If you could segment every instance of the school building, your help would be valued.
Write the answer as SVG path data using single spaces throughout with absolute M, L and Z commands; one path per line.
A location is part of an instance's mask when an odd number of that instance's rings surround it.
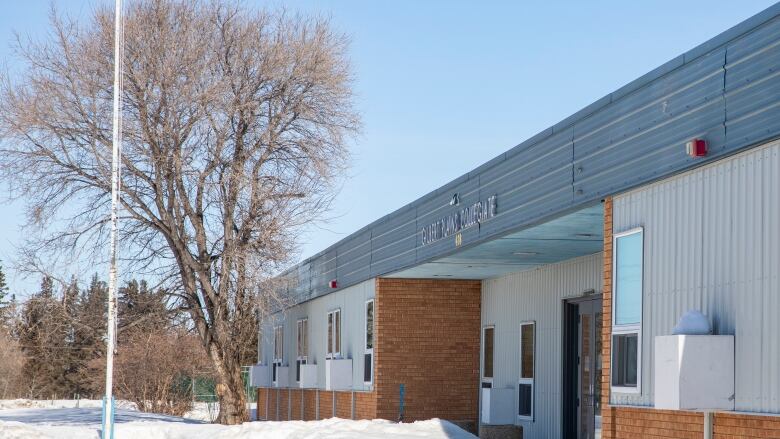
M 288 305 L 263 321 L 259 339 L 259 362 L 252 370 L 252 383 L 258 390 L 258 419 L 381 418 L 408 421 L 436 417 L 453 421 L 484 435 L 532 438 L 780 438 L 780 124 L 780 7 L 779 3 L 624 86 L 479 167 L 378 220 L 291 269 L 283 277 Z M 675 327 L 686 313 L 699 325 Z

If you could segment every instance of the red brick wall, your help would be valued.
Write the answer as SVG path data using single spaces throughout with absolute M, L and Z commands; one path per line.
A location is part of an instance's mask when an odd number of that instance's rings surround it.
M 289 412 L 288 397 L 290 390 L 288 389 L 279 389 L 279 409 L 278 411 L 279 415 L 278 419 L 284 421 L 289 420 Z
M 336 417 L 351 419 L 353 415 L 352 403 L 353 391 L 319 391 L 312 389 L 293 389 L 257 388 L 258 400 L 258 420 L 265 420 L 266 408 L 266 396 L 268 396 L 268 420 L 288 420 L 288 412 L 290 416 L 289 420 L 301 420 L 303 415 L 303 420 L 317 420 L 316 414 L 317 406 L 317 395 L 319 395 L 319 419 L 325 419 L 333 417 L 333 399 L 335 394 L 336 404 Z M 372 392 L 354 392 L 355 404 L 354 419 L 376 419 L 376 394 Z M 277 407 L 279 416 L 277 417 Z
M 303 420 L 307 421 L 312 420 L 316 420 L 316 398 L 317 394 L 315 390 L 303 390 L 304 396 L 304 416 Z
M 336 417 L 347 419 L 352 419 L 352 392 L 336 392 Z
M 355 394 L 355 419 L 376 419 L 376 408 L 377 400 L 375 392 L 360 392 Z
M 290 389 L 290 402 L 291 408 L 290 415 L 292 420 L 302 420 L 302 399 L 303 390 L 299 389 Z
M 333 410 L 333 391 L 322 391 L 322 389 L 319 393 L 319 419 L 326 419 L 334 417 Z
M 405 384 L 405 420 L 410 421 L 435 417 L 460 421 L 476 421 L 478 412 L 481 281 L 378 278 L 376 282 L 375 386 L 377 394 L 376 417 L 397 420 L 399 412 L 399 384 Z
M 607 197 L 604 202 L 603 253 L 602 320 L 602 384 L 602 438 L 610 439 L 615 437 L 614 410 L 609 406 L 610 394 L 610 385 L 611 345 L 612 276 L 613 219 L 612 197 Z
M 767 416 L 741 415 L 726 413 L 715 413 L 713 421 L 713 439 L 747 439 L 770 438 L 780 438 L 780 417 L 776 416 Z
M 665 439 L 703 439 L 704 418 L 702 413 L 665 410 L 657 410 L 649 408 L 611 407 L 612 420 L 608 429 L 605 425 L 602 438 L 629 439 L 642 438 Z
M 268 397 L 269 389 L 265 388 L 257 388 L 257 401 L 256 420 L 266 420 L 266 411 L 267 407 L 266 403 Z

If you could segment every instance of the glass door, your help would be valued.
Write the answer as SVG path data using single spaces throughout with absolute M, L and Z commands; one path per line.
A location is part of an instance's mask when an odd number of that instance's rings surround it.
M 579 303 L 578 344 L 578 439 L 601 439 L 601 371 L 602 367 L 601 340 L 602 308 L 600 299 L 583 301 Z

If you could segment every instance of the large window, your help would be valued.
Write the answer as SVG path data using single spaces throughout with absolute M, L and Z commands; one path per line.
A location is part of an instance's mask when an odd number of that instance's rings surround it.
M 482 376 L 483 380 L 483 387 L 490 387 L 494 376 L 494 350 L 495 328 L 494 326 L 488 326 L 483 329 L 483 372 Z
M 297 321 L 297 349 L 296 372 L 296 381 L 300 383 L 300 373 L 301 365 L 307 364 L 308 358 L 308 320 L 305 318 Z
M 614 390 L 620 392 L 637 393 L 641 392 L 641 331 L 643 284 L 643 228 L 637 228 L 615 235 L 613 245 L 613 303 L 611 383 Z
M 518 417 L 522 419 L 533 419 L 534 409 L 534 387 L 535 365 L 535 322 L 521 323 L 520 330 L 520 363 L 519 367 L 520 373 L 518 383 Z
M 274 355 L 273 359 L 272 372 L 273 382 L 277 382 L 277 368 L 281 366 L 283 362 L 283 356 L 284 352 L 283 347 L 283 326 L 276 326 L 274 329 Z
M 364 364 L 364 383 L 368 384 L 372 383 L 373 362 L 374 326 L 374 300 L 373 299 L 366 301 L 365 312 L 365 341 Z
M 327 317 L 327 358 L 330 359 L 340 357 L 341 351 L 341 317 L 340 310 L 339 309 L 328 312 Z

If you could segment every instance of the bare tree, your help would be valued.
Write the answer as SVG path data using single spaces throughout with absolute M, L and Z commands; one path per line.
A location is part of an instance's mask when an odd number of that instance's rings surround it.
M 332 30 L 328 20 L 265 10 L 249 10 L 233 3 L 184 0 L 139 0 L 131 3 L 126 13 L 124 67 L 124 145 L 122 161 L 120 246 L 123 266 L 135 275 L 154 276 L 189 314 L 219 378 L 220 422 L 231 424 L 246 420 L 245 395 L 241 379 L 242 339 L 255 339 L 257 303 L 269 303 L 268 278 L 294 254 L 297 227 L 319 218 L 328 207 L 348 155 L 347 140 L 359 130 L 359 118 L 353 106 L 351 70 L 346 55 L 348 39 Z M 0 176 L 12 186 L 12 196 L 26 200 L 30 241 L 23 247 L 31 262 L 43 260 L 53 263 L 90 257 L 105 260 L 110 183 L 113 9 L 99 8 L 84 26 L 53 13 L 50 37 L 39 42 L 19 37 L 16 49 L 27 68 L 0 76 Z
M 123 337 L 121 353 L 116 360 L 116 394 L 122 399 L 134 402 L 141 411 L 181 416 L 192 409 L 193 398 L 192 391 L 193 381 L 200 378 L 211 379 L 213 375 L 208 359 L 198 345 L 198 339 L 185 331 L 165 328 L 148 331 L 135 331 Z M 95 388 L 102 389 L 104 381 L 101 373 L 105 368 L 105 358 L 94 358 L 90 363 Z
M 25 359 L 19 344 L 4 328 L 0 328 L 0 399 L 8 399 L 21 397 L 31 384 L 24 380 L 23 370 Z

